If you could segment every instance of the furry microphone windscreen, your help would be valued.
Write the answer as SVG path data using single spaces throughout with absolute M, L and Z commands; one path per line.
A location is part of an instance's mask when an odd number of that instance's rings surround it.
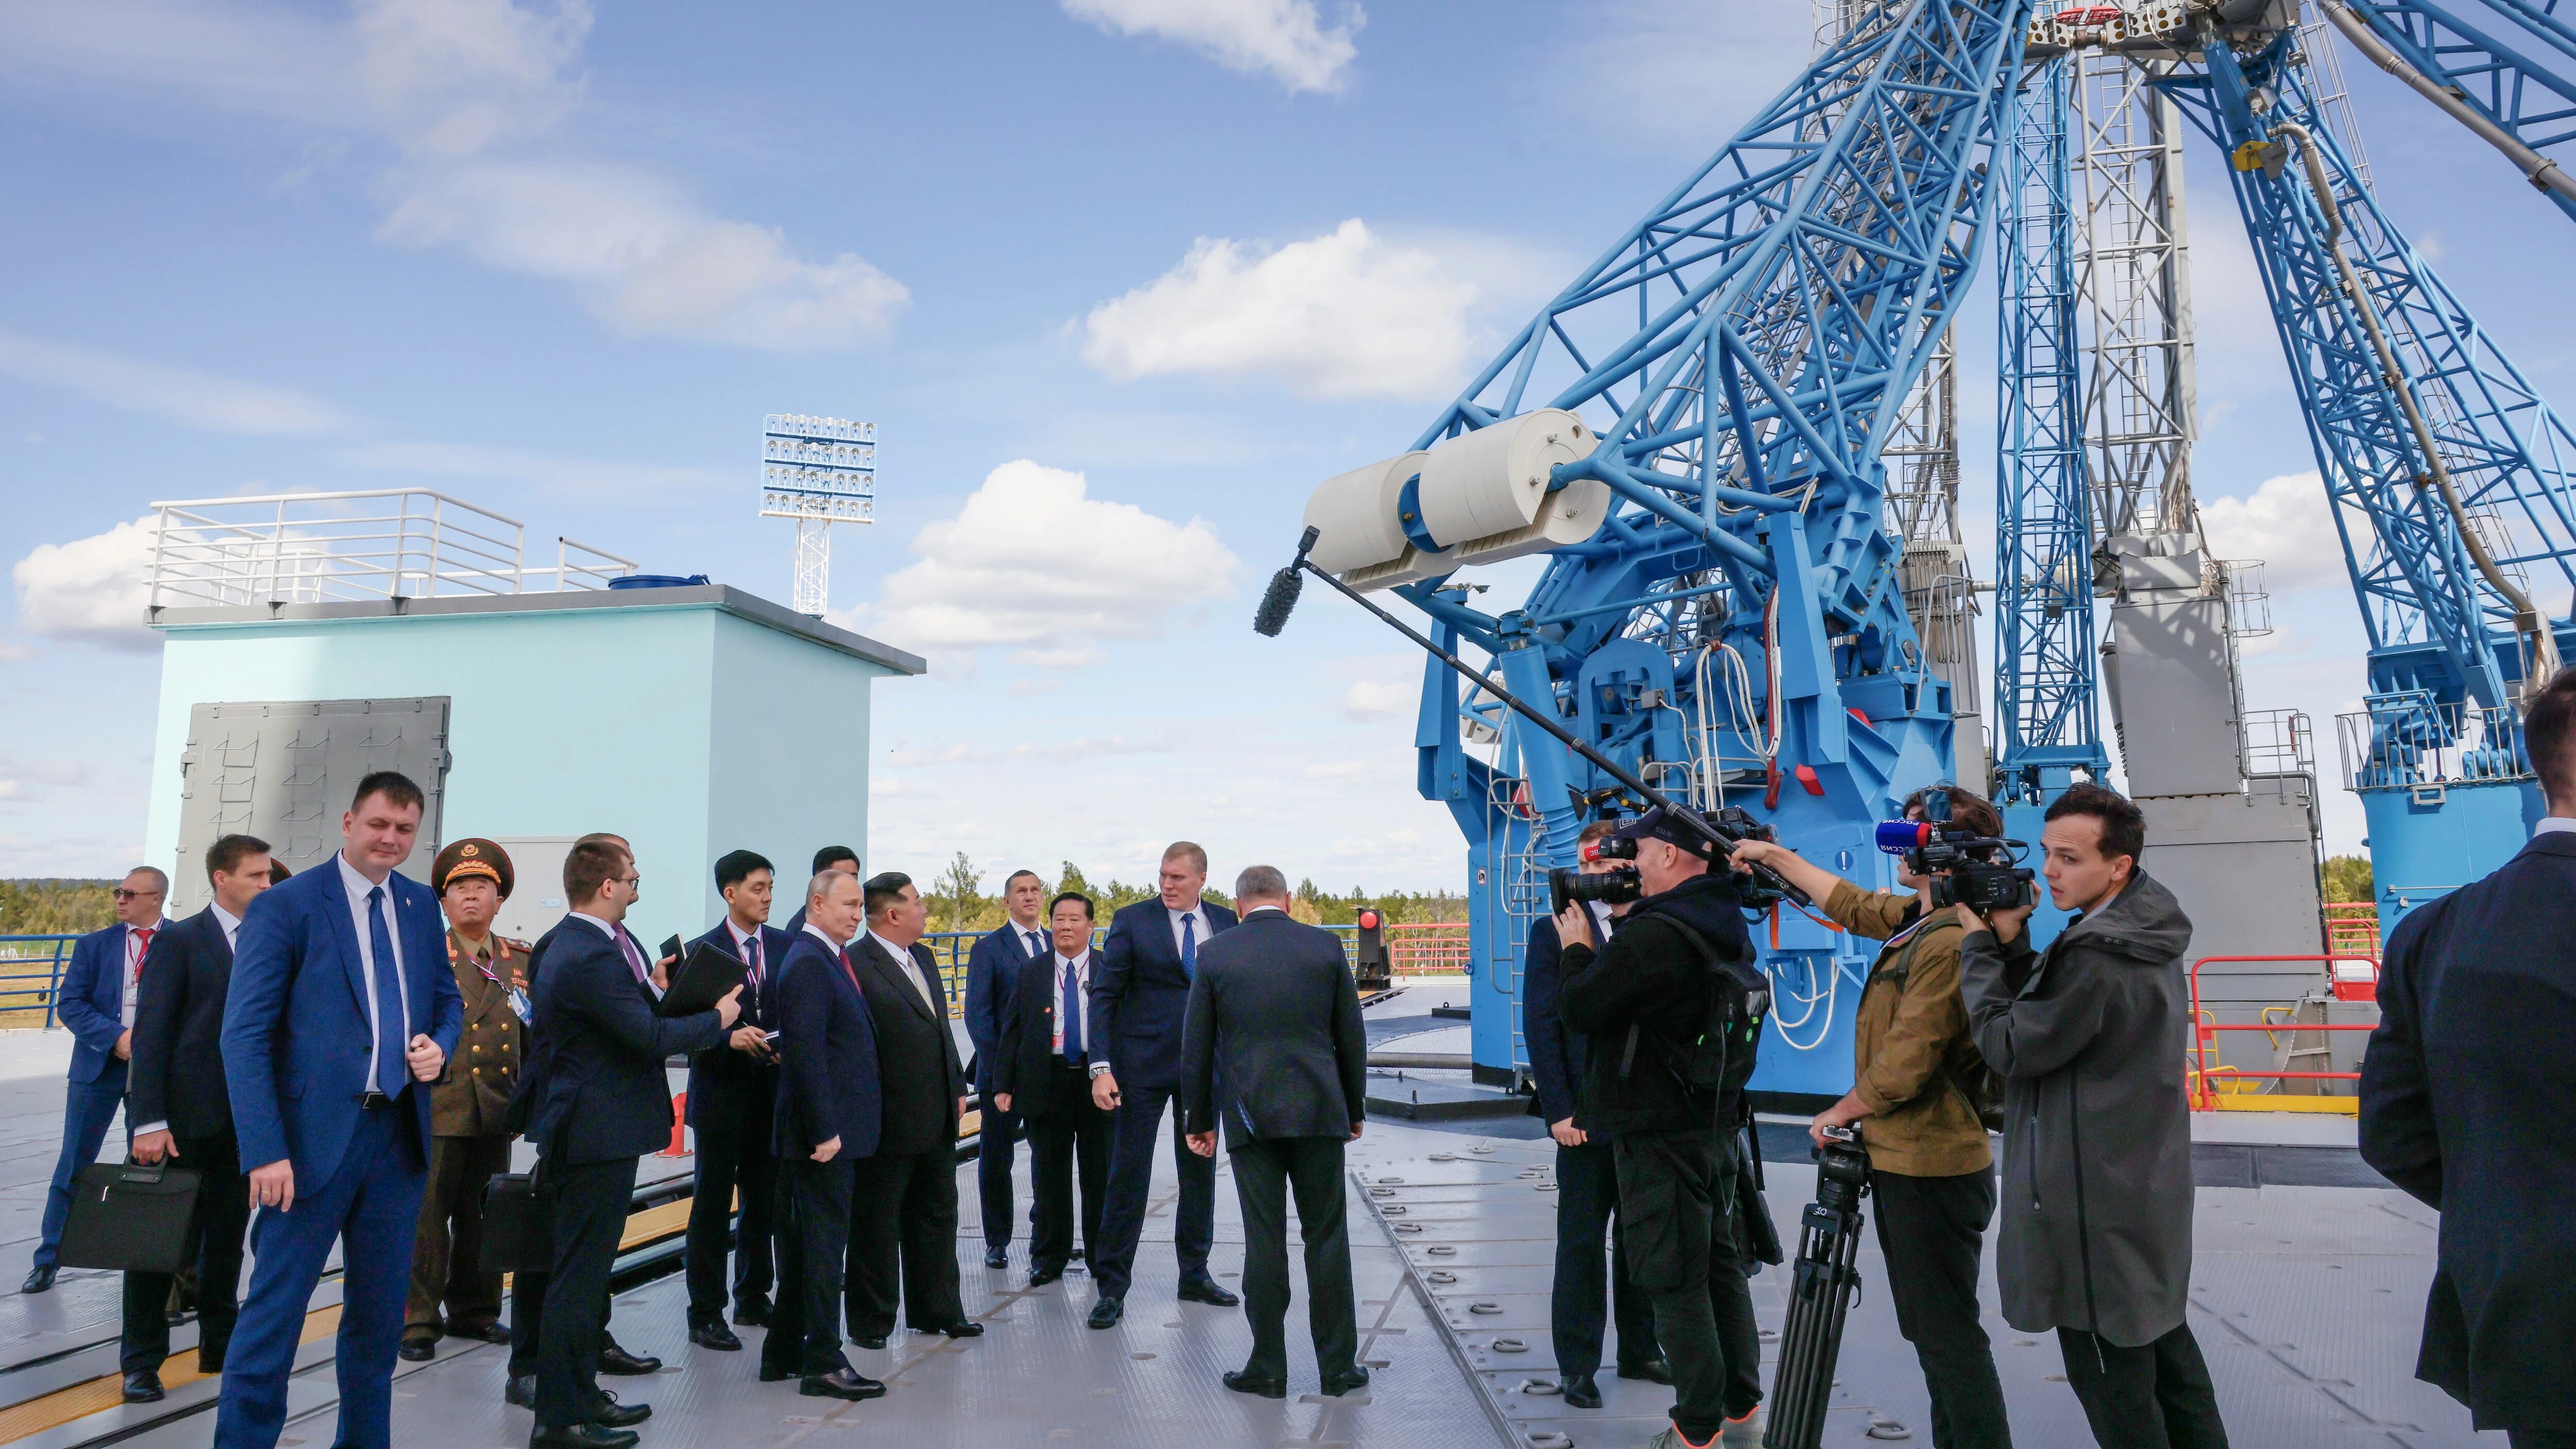
M 1253 623 L 1254 630 L 1263 636 L 1274 637 L 1279 635 L 1298 601 L 1302 590 L 1302 572 L 1296 565 L 1280 569 L 1273 577 L 1257 609 Z

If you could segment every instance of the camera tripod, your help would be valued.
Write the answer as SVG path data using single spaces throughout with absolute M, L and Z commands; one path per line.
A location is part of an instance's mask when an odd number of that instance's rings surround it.
M 1854 1266 L 1864 1220 L 1859 1204 L 1869 1187 L 1869 1157 L 1849 1128 L 1826 1128 L 1827 1144 L 1819 1155 L 1817 1199 L 1805 1209 L 1773 1389 L 1766 1442 L 1775 1449 L 1819 1449 L 1847 1313 L 1858 1294 L 1860 1279 Z

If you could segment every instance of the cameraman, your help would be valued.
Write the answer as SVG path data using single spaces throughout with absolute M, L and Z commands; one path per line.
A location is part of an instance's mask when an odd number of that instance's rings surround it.
M 2146 839 L 2139 807 L 2114 791 L 2090 783 L 2070 786 L 2044 813 L 2044 874 L 2053 904 L 2076 914 L 2044 952 L 2034 952 L 2025 929 L 2031 906 L 1998 910 L 1988 919 L 1961 906 L 1962 993 L 1974 1042 L 2006 1081 L 2005 1182 L 1997 1274 L 2004 1318 L 2018 1330 L 2056 1329 L 2069 1381 L 2104 1449 L 2223 1449 L 2227 1442 L 2206 1363 L 2185 1319 L 2193 1246 L 2194 1186 L 2181 1048 L 2190 1031 L 2185 957 L 2193 927 L 2170 892 L 2136 867 Z
M 1730 971 L 1753 958 L 1735 887 L 1727 872 L 1709 873 L 1713 844 L 1659 808 L 1613 831 L 1611 838 L 1632 841 L 1644 896 L 1629 909 L 1616 936 L 1596 952 L 1594 924 L 1583 902 L 1574 903 L 1554 919 L 1563 946 L 1561 1008 L 1564 1023 L 1593 1041 L 1582 1098 L 1586 1129 L 1609 1135 L 1632 1278 L 1651 1298 L 1656 1334 L 1678 1391 L 1672 1421 L 1650 1449 L 1699 1449 L 1718 1442 L 1757 1444 L 1761 1441 L 1758 1329 L 1731 1222 L 1739 1169 L 1732 1132 L 1721 1126 L 1721 1060 L 1751 1054 L 1760 1025 L 1742 1007 L 1748 981 Z M 1725 1030 L 1710 1029 L 1724 1012 Z
M 1734 867 L 1769 866 L 1815 899 L 1835 924 L 1858 937 L 1885 941 L 1864 987 L 1855 1022 L 1855 1088 L 1813 1120 L 1810 1134 L 1821 1147 L 1825 1127 L 1857 1125 L 1869 1153 L 1877 1228 L 1900 1332 L 1915 1348 L 1928 1385 L 1935 1449 L 2009 1449 L 2011 1439 L 2003 1393 L 1980 1316 L 1978 1289 L 1983 1236 L 1997 1205 L 1991 1148 L 1974 1098 L 1982 1094 L 1987 1069 L 1970 1037 L 1960 987 L 1961 924 L 1952 911 L 1935 911 L 1930 890 L 1936 874 L 1917 873 L 1914 855 L 1900 856 L 1895 877 L 1910 894 L 1866 891 L 1774 843 L 1747 840 L 1734 845 Z M 1933 789 L 1948 793 L 1952 828 L 1988 839 L 2002 836 L 2002 820 L 1989 802 L 1966 790 L 1937 785 L 1908 798 L 1903 818 L 1919 822 Z

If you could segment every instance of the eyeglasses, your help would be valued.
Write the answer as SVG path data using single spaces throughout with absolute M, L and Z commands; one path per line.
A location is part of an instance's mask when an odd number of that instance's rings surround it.
M 121 887 L 113 888 L 112 895 L 117 902 L 123 902 L 145 897 L 157 898 L 163 893 L 157 890 L 138 890 Z

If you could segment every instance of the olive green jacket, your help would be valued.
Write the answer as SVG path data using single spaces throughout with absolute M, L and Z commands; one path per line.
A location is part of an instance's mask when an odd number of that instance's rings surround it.
M 1855 1093 L 1870 1115 L 1858 1125 L 1874 1170 L 1919 1177 L 1945 1177 L 1985 1171 L 1993 1164 L 1988 1135 L 1960 1082 L 1983 1064 L 1970 1035 L 1960 984 L 1960 926 L 1945 910 L 1881 952 L 1864 989 L 1855 1024 Z M 1883 941 L 1902 932 L 1911 920 L 1914 896 L 1863 890 L 1847 881 L 1838 883 L 1824 905 L 1826 916 L 1856 936 Z

